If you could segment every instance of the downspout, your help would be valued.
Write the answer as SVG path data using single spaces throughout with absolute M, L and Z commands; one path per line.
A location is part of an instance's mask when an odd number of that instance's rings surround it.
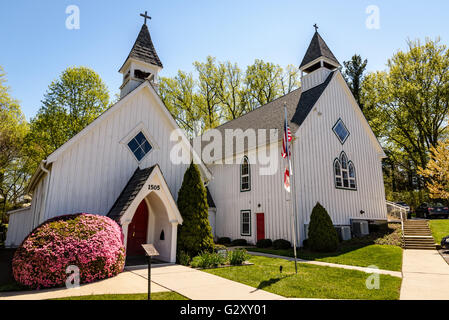
M 47 169 L 44 167 L 45 160 L 40 163 L 40 169 L 46 174 L 48 178 L 45 190 L 45 193 L 38 219 L 37 224 L 35 227 L 40 224 L 40 220 L 42 213 L 42 211 L 46 212 L 46 204 L 48 196 L 49 189 L 50 183 L 50 178 L 51 172 Z

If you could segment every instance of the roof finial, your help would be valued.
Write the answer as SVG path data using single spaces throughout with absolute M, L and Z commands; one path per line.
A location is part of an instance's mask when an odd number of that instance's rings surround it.
M 145 11 L 145 14 L 140 14 L 141 17 L 144 17 L 144 22 L 145 26 L 147 22 L 147 19 L 150 19 L 151 21 L 151 17 L 147 15 L 147 11 Z
M 315 32 L 318 32 L 319 27 L 318 26 L 316 23 L 312 26 L 315 28 Z

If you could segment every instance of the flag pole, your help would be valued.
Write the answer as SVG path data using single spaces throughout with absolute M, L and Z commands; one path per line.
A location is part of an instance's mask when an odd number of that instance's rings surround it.
M 294 187 L 293 178 L 293 173 L 291 169 L 290 153 L 290 149 L 288 140 L 288 136 L 287 132 L 284 132 L 284 135 L 287 135 L 286 144 L 286 149 L 288 164 L 289 171 L 290 187 L 291 195 L 293 200 L 292 203 L 292 213 L 294 222 L 292 226 L 293 230 L 293 242 L 294 252 L 295 270 L 296 274 L 298 273 L 297 260 L 297 227 L 296 204 L 296 196 L 294 193 L 293 185 Z M 285 130 L 287 130 L 288 123 L 287 110 L 287 105 L 288 104 L 284 103 L 285 121 Z

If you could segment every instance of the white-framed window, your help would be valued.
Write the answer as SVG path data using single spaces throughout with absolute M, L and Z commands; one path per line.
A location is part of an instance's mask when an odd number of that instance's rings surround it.
M 246 192 L 251 190 L 251 179 L 250 166 L 249 162 L 248 157 L 245 156 L 242 161 L 240 168 L 240 191 L 242 192 Z
M 251 211 L 249 210 L 242 210 L 240 213 L 240 218 L 241 232 L 241 236 L 251 236 Z
M 334 173 L 335 187 L 339 189 L 357 190 L 357 186 L 355 166 L 352 161 L 349 161 L 347 155 L 343 151 L 338 159 L 334 159 Z
M 137 135 L 128 142 L 128 146 L 131 151 L 139 162 L 145 157 L 145 155 L 149 153 L 152 149 L 153 148 L 141 130 Z

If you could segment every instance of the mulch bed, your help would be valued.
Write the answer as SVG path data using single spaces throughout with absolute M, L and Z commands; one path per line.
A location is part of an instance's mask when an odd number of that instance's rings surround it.
M 4 248 L 0 249 L 0 285 L 3 285 L 8 284 L 14 282 L 14 279 L 12 273 L 12 261 L 14 253 L 16 249 L 7 249 Z

